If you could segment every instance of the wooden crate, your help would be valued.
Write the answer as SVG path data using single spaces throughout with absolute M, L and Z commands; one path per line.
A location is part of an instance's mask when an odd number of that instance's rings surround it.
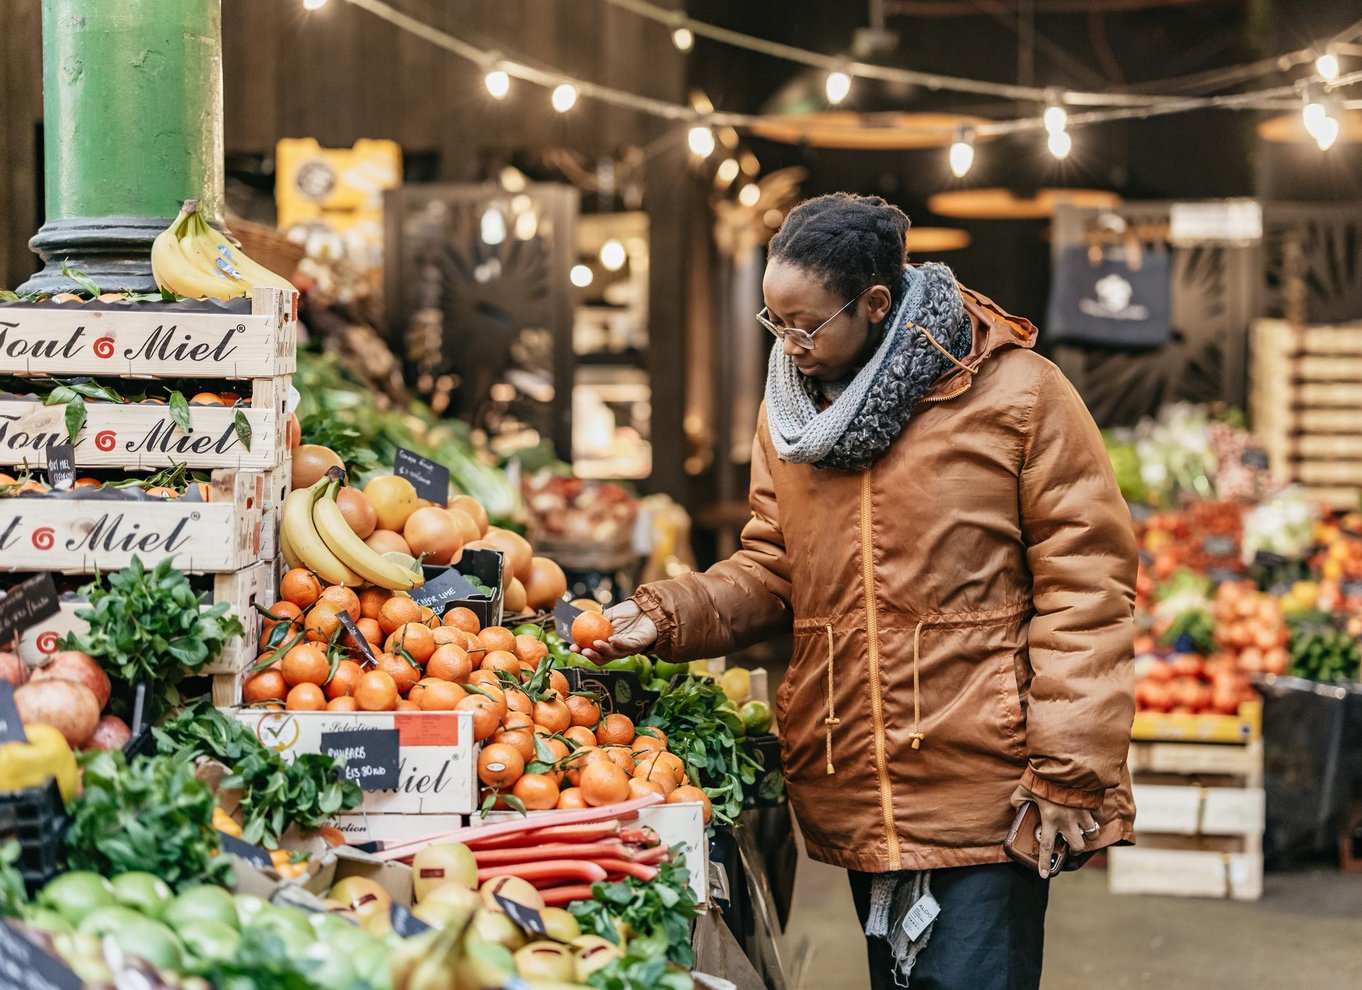
M 263 491 L 262 504 L 262 558 L 273 561 L 279 554 L 278 537 L 283 502 L 291 490 L 291 456 L 286 456 L 282 464 L 278 467 L 263 473 L 262 484 Z
M 0 572 L 53 571 L 67 573 L 107 572 L 127 566 L 136 555 L 149 567 L 171 556 L 179 569 L 189 573 L 231 573 L 264 560 L 263 508 L 265 475 L 258 472 L 223 470 L 212 473 L 212 491 L 209 502 L 23 496 L 0 499 Z
M 1314 498 L 1338 508 L 1356 508 L 1362 484 L 1362 419 L 1356 412 L 1362 404 L 1362 324 L 1298 327 L 1281 320 L 1258 320 L 1253 329 L 1253 357 L 1250 408 L 1255 432 L 1268 455 L 1272 474 L 1280 482 L 1300 485 Z
M 185 433 L 171 418 L 167 405 L 86 401 L 86 422 L 74 440 L 77 468 L 113 468 L 142 471 L 183 464 L 195 469 L 239 468 L 264 470 L 278 467 L 288 455 L 286 406 L 291 385 L 291 376 L 252 379 L 251 408 L 190 405 L 189 412 L 192 433 Z M 67 442 L 66 404 L 45 405 L 35 400 L 0 400 L 0 465 L 44 469 L 48 446 Z M 238 435 L 235 426 L 238 411 L 243 415 L 252 433 L 249 450 Z
M 252 296 L 249 314 L 232 313 L 214 305 L 202 312 L 153 303 L 104 307 L 48 304 L 0 306 L 0 374 L 37 374 L 66 377 L 71 376 L 234 379 L 286 377 L 296 370 L 297 328 L 297 292 L 257 287 Z
M 1132 729 L 1132 739 L 1138 741 L 1166 741 L 1218 743 L 1241 743 L 1261 738 L 1261 702 L 1248 702 L 1243 704 L 1236 715 L 1189 714 L 1174 714 L 1155 712 L 1137 712 Z
M 220 659 L 213 665 L 204 669 L 203 674 L 236 673 L 247 667 L 256 655 L 255 647 L 260 636 L 260 616 L 252 606 L 256 603 L 266 606 L 274 602 L 277 582 L 275 565 L 269 561 L 263 561 L 234 572 L 214 575 L 209 604 L 227 601 L 245 628 L 245 635 L 229 640 Z M 58 641 L 67 633 L 84 631 L 88 625 L 75 614 L 88 606 L 83 600 L 62 600 L 58 614 L 24 631 L 19 642 L 19 657 L 31 666 L 40 663 L 57 648 Z
M 1109 853 L 1109 887 L 1113 893 L 1214 897 L 1255 900 L 1262 892 L 1262 838 L 1265 828 L 1262 742 L 1256 738 L 1246 743 L 1137 742 L 1132 745 L 1129 762 L 1136 806 L 1136 846 L 1112 848 Z

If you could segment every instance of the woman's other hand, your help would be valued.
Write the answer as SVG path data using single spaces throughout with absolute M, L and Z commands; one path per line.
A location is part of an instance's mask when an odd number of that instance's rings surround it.
M 655 644 L 658 638 L 658 630 L 655 623 L 631 599 L 614 606 L 605 612 L 615 633 L 608 641 L 596 641 L 591 648 L 579 649 L 575 644 L 572 649 L 598 665 L 617 659 L 645 652 Z

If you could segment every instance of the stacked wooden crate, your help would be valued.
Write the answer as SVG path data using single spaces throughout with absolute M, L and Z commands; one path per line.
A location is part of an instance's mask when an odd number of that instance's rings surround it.
M 1260 706 L 1245 706 L 1238 716 L 1212 716 L 1205 730 L 1187 728 L 1186 717 L 1172 716 L 1167 728 L 1160 725 L 1157 718 L 1138 721 L 1129 759 L 1136 806 L 1136 846 L 1112 848 L 1109 858 L 1109 888 L 1115 893 L 1216 897 L 1255 901 L 1261 896 L 1263 868 L 1262 839 L 1266 827 Z
M 251 605 L 275 600 L 278 512 L 289 485 L 288 405 L 296 359 L 296 293 L 257 288 L 249 304 L 0 306 L 0 374 L 69 382 L 87 377 L 127 394 L 146 389 L 149 379 L 206 383 L 228 381 L 248 404 L 237 407 L 197 404 L 188 406 L 189 433 L 175 423 L 166 404 L 86 400 L 84 424 L 73 439 L 76 473 L 113 472 L 135 478 L 174 465 L 212 473 L 208 501 L 190 498 L 162 501 L 113 496 L 79 498 L 27 495 L 0 499 L 0 570 L 12 573 L 54 572 L 80 576 L 122 568 L 136 555 L 149 567 L 170 556 L 176 567 L 210 588 L 212 601 L 228 601 L 247 630 L 208 672 L 236 682 L 254 657 L 260 618 Z M 0 464 L 12 473 L 46 471 L 48 447 L 69 442 L 65 405 L 16 398 L 0 401 Z M 33 664 L 52 651 L 63 633 L 81 628 L 80 602 L 65 600 L 59 615 L 24 633 L 20 655 Z
M 1362 331 L 1362 323 L 1331 326 L 1298 326 L 1283 320 L 1267 319 L 1256 322 L 1253 333 L 1251 412 L 1254 430 L 1267 452 L 1272 473 L 1277 480 L 1301 485 L 1316 497 L 1339 508 L 1357 509 L 1362 482 Z

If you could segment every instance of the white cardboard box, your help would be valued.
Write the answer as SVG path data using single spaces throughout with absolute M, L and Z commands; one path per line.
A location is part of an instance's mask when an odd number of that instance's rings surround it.
M 465 815 L 476 808 L 476 756 L 478 748 L 473 739 L 472 716 L 470 712 L 287 712 L 235 709 L 232 715 L 252 729 L 262 744 L 291 759 L 295 754 L 321 752 L 321 733 L 365 729 L 397 729 L 399 733 L 399 784 L 395 790 L 366 791 L 363 809 L 367 815 L 428 816 Z

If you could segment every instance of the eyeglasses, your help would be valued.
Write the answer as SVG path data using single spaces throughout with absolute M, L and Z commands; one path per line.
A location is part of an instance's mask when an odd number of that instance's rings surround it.
M 770 318 L 769 307 L 765 307 L 756 314 L 757 321 L 773 335 L 782 341 L 789 339 L 802 349 L 811 350 L 815 347 L 814 335 L 835 320 L 857 301 L 871 286 L 867 285 L 836 312 L 816 328 L 807 331 L 796 327 L 786 327 L 776 323 Z

